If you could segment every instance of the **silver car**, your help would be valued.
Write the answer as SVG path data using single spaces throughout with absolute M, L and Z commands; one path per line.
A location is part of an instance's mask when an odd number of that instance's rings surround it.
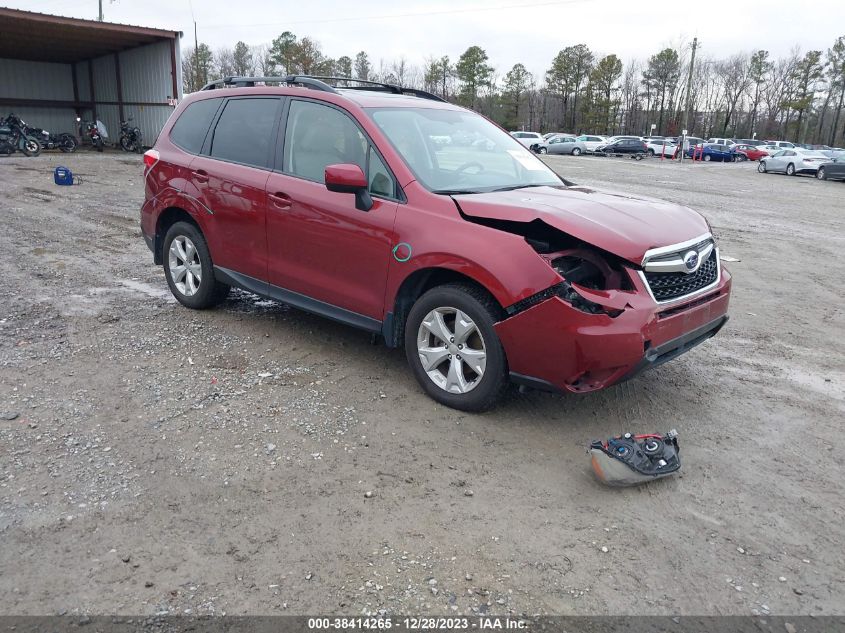
M 585 142 L 577 140 L 575 136 L 554 135 L 538 145 L 535 151 L 540 154 L 569 154 L 576 156 L 586 153 L 587 149 Z
M 794 175 L 801 173 L 816 173 L 820 165 L 829 161 L 828 157 L 819 151 L 807 150 L 799 148 L 781 150 L 770 156 L 761 158 L 758 165 L 758 172 L 763 173 L 773 172 Z

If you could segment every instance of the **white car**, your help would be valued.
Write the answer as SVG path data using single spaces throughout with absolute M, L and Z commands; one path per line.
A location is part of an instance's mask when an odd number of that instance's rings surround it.
M 830 161 L 829 157 L 818 151 L 796 148 L 792 149 L 784 149 L 771 156 L 761 158 L 757 168 L 760 173 L 781 172 L 791 176 L 801 173 L 816 173 L 820 165 Z
M 645 140 L 649 156 L 660 156 L 662 152 L 663 157 L 673 158 L 677 150 L 677 144 L 675 141 L 668 139 L 653 139 L 646 141 Z
M 514 131 L 509 133 L 527 148 L 529 148 L 533 145 L 538 145 L 543 143 L 544 139 L 542 135 L 536 132 Z
M 602 146 L 607 144 L 608 140 L 607 137 L 595 135 L 581 135 L 576 138 L 576 140 L 584 144 L 587 153 L 593 153 L 597 147 Z
M 781 149 L 793 149 L 796 147 L 793 143 L 786 141 L 779 141 L 775 140 L 773 141 L 767 141 L 766 144 L 769 145 L 774 145 Z
M 729 147 L 733 146 L 733 145 L 737 144 L 735 141 L 729 138 L 711 138 L 706 142 L 711 143 L 725 145 Z

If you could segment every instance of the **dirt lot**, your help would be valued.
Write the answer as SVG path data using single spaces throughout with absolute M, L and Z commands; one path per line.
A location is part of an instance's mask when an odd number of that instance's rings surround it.
M 845 246 L 845 183 L 757 174 L 753 164 L 685 164 L 584 157 L 548 158 L 551 166 L 578 183 L 648 194 L 689 205 L 709 217 L 734 276 L 731 321 L 716 339 L 634 381 L 591 395 L 515 394 L 491 414 L 471 415 L 442 408 L 422 395 L 406 368 L 402 352 L 371 345 L 367 334 L 240 292 L 215 312 L 190 312 L 175 303 L 138 230 L 142 185 L 138 156 L 80 154 L 0 157 L 0 415 L 0 452 L 0 590 L 5 614 L 305 613 L 732 614 L 844 614 L 845 516 L 842 481 L 845 357 L 842 256 Z M 666 431 L 675 426 L 681 434 L 683 474 L 636 489 L 610 490 L 594 482 L 584 450 L 588 441 L 627 431 Z M 54 187 L 51 171 L 56 164 L 67 164 L 85 180 L 79 187 Z

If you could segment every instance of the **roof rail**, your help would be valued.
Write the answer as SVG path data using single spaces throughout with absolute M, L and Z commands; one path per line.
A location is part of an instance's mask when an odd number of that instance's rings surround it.
M 298 75 L 288 75 L 290 76 L 266 77 L 240 77 L 230 76 L 206 84 L 201 90 L 210 90 L 227 87 L 254 87 L 256 83 L 281 83 L 291 85 L 298 85 L 326 92 L 337 93 L 336 86 L 329 85 L 326 81 L 361 84 L 342 86 L 346 89 L 369 90 L 388 92 L 399 95 L 406 94 L 426 99 L 444 102 L 446 100 L 427 91 L 411 88 L 406 88 L 393 84 L 346 77 Z
M 201 90 L 210 90 L 227 87 L 254 87 L 256 83 L 281 83 L 291 85 L 300 85 L 325 92 L 338 93 L 333 87 L 316 78 L 303 75 L 289 75 L 287 76 L 263 77 L 236 77 L 232 76 L 223 78 L 206 84 Z
M 370 90 L 388 92 L 395 94 L 407 94 L 421 98 L 445 102 L 443 98 L 426 91 L 411 88 L 407 88 L 394 84 L 373 81 L 347 77 L 325 76 L 309 76 L 315 80 L 363 84 L 353 86 L 347 85 L 342 88 L 347 89 Z

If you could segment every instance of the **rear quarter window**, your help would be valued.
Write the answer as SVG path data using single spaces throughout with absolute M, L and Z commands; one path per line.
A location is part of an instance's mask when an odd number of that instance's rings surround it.
M 201 149 L 210 125 L 223 99 L 213 98 L 195 102 L 187 106 L 173 126 L 170 132 L 170 140 L 176 145 L 189 153 L 198 154 Z
M 210 148 L 210 157 L 257 167 L 267 167 L 270 149 L 280 101 L 276 98 L 256 98 L 229 99 L 216 125 Z

